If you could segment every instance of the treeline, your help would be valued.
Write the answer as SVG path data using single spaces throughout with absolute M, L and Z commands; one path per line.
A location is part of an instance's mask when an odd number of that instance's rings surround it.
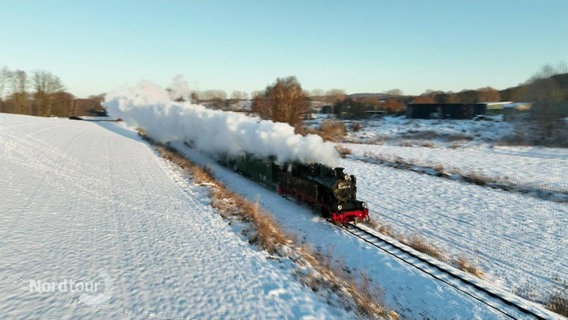
M 47 71 L 36 71 L 30 74 L 22 70 L 11 70 L 4 66 L 0 71 L 0 112 L 24 114 L 40 116 L 68 116 L 73 114 L 74 100 L 74 96 L 66 91 L 66 89 L 59 77 Z

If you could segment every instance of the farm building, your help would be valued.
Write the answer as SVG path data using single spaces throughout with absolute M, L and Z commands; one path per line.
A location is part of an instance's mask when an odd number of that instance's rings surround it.
M 487 111 L 487 104 L 485 103 L 468 104 L 458 103 L 411 103 L 407 105 L 406 117 L 412 119 L 471 119 L 476 115 L 485 115 Z

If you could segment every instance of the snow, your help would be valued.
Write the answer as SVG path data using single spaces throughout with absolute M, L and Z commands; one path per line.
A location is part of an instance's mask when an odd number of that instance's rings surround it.
M 297 282 L 289 265 L 253 248 L 210 207 L 206 187 L 197 186 L 161 158 L 131 130 L 117 123 L 75 121 L 0 114 L 0 192 L 4 195 L 0 205 L 0 290 L 0 310 L 8 318 L 351 318 L 355 314 L 324 302 L 321 296 Z M 522 292 L 539 301 L 566 281 L 568 253 L 567 205 L 374 164 L 356 160 L 365 153 L 381 154 L 466 170 L 472 168 L 493 176 L 506 176 L 516 183 L 536 184 L 565 191 L 567 152 L 561 149 L 534 149 L 490 146 L 486 144 L 509 132 L 508 124 L 488 122 L 425 122 L 394 118 L 366 123 L 362 132 L 349 134 L 354 156 L 340 161 L 348 173 L 357 175 L 359 199 L 369 202 L 372 218 L 386 222 L 405 235 L 419 234 L 450 255 L 471 257 L 487 275 L 480 283 L 510 292 Z M 504 315 L 403 263 L 330 224 L 303 205 L 295 203 L 220 166 L 207 156 L 216 151 L 214 135 L 240 135 L 223 127 L 249 128 L 236 144 L 254 143 L 261 154 L 270 154 L 270 147 L 250 138 L 266 130 L 276 130 L 273 123 L 262 124 L 220 113 L 210 113 L 198 106 L 169 101 L 177 95 L 144 82 L 140 87 L 109 97 L 106 104 L 131 127 L 140 126 L 155 138 L 170 142 L 192 160 L 210 167 L 214 175 L 232 190 L 258 203 L 300 242 L 332 257 L 332 263 L 359 279 L 362 271 L 383 290 L 383 300 L 404 318 L 463 319 L 502 319 Z M 443 131 L 446 140 L 434 140 L 434 147 L 420 147 L 420 134 Z M 294 154 L 299 138 L 267 136 L 264 142 L 289 142 L 288 154 Z M 99 284 L 97 291 L 67 290 L 70 282 L 85 284 Z M 179 77 L 177 91 L 185 88 Z M 381 141 L 376 145 L 352 143 Z M 183 144 L 192 139 L 194 149 Z M 208 134 L 196 136 L 194 132 L 202 130 Z
M 392 226 L 396 230 L 409 235 L 418 234 L 436 246 L 456 257 L 462 255 L 473 259 L 487 275 L 488 280 L 510 291 L 535 286 L 530 290 L 537 290 L 541 297 L 559 285 L 554 279 L 562 279 L 568 272 L 567 260 L 568 254 L 568 207 L 564 204 L 541 200 L 513 193 L 506 192 L 415 173 L 347 159 L 343 162 L 343 166 L 358 177 L 358 196 L 368 202 L 374 217 Z
M 379 120 L 370 120 L 361 121 L 362 126 L 362 130 L 355 132 L 349 132 L 346 142 L 365 143 L 405 146 L 414 145 L 419 145 L 428 142 L 429 146 L 432 142 L 435 147 L 459 147 L 476 146 L 501 139 L 511 134 L 513 127 L 511 123 L 496 121 L 447 120 L 437 120 L 407 119 L 404 117 L 385 117 Z M 500 116 L 494 116 L 498 121 Z
M 387 145 L 343 144 L 343 146 L 352 150 L 354 156 L 378 156 L 382 158 L 393 160 L 398 158 L 418 166 L 431 167 L 441 166 L 445 172 L 477 173 L 483 176 L 500 179 L 511 185 L 521 186 L 564 193 L 568 193 L 568 152 L 564 149 L 531 147 L 491 146 L 480 146 L 468 148 L 444 149 L 418 146 L 408 147 Z
M 348 138 L 350 142 L 341 145 L 353 152 L 341 164 L 358 177 L 359 196 L 368 202 L 374 216 L 390 225 L 398 232 L 408 235 L 420 235 L 452 256 L 464 256 L 474 260 L 497 286 L 541 302 L 551 293 L 565 290 L 568 271 L 568 208 L 565 203 L 557 203 L 522 194 L 478 186 L 384 166 L 363 161 L 376 156 L 392 161 L 401 160 L 418 166 L 443 168 L 445 172 L 477 173 L 516 187 L 557 192 L 563 200 L 568 192 L 568 150 L 555 148 L 504 146 L 498 142 L 511 131 L 511 124 L 500 122 L 413 120 L 388 117 L 382 120 L 365 122 L 360 132 L 350 133 Z M 462 140 L 446 139 L 459 134 L 469 138 Z M 424 131 L 429 133 L 427 139 L 419 138 Z
M 266 254 L 255 250 L 224 221 L 209 205 L 210 200 L 206 188 L 194 184 L 161 158 L 132 132 L 114 123 L 98 123 L 0 114 L 0 174 L 2 178 L 0 210 L 0 309 L 4 319 L 43 318 L 57 319 L 70 318 L 156 318 L 160 319 L 203 318 L 339 318 L 351 317 L 345 311 L 325 303 L 309 289 L 299 283 L 286 265 L 267 258 Z

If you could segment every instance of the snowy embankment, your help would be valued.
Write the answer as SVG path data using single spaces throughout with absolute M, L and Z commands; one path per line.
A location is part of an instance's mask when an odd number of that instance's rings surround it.
M 289 268 L 268 259 L 265 253 L 254 250 L 211 208 L 207 190 L 192 183 L 161 158 L 132 132 L 112 123 L 98 123 L 0 114 L 0 192 L 3 196 L 0 206 L 0 307 L 3 319 L 46 318 L 172 319 L 219 318 L 344 318 L 350 316 L 345 311 L 321 302 L 318 297 L 295 280 Z

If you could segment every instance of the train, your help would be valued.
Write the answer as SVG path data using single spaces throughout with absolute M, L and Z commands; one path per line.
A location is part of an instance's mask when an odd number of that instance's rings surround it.
M 322 216 L 341 226 L 350 223 L 367 222 L 369 218 L 369 210 L 366 202 L 357 199 L 357 180 L 355 176 L 347 174 L 342 167 L 332 168 L 320 163 L 305 164 L 297 162 L 292 162 L 281 164 L 277 163 L 274 157 L 262 158 L 249 154 L 236 158 L 224 157 L 219 161 L 224 165 L 245 176 L 270 188 L 275 188 L 281 196 L 292 197 L 319 210 Z

